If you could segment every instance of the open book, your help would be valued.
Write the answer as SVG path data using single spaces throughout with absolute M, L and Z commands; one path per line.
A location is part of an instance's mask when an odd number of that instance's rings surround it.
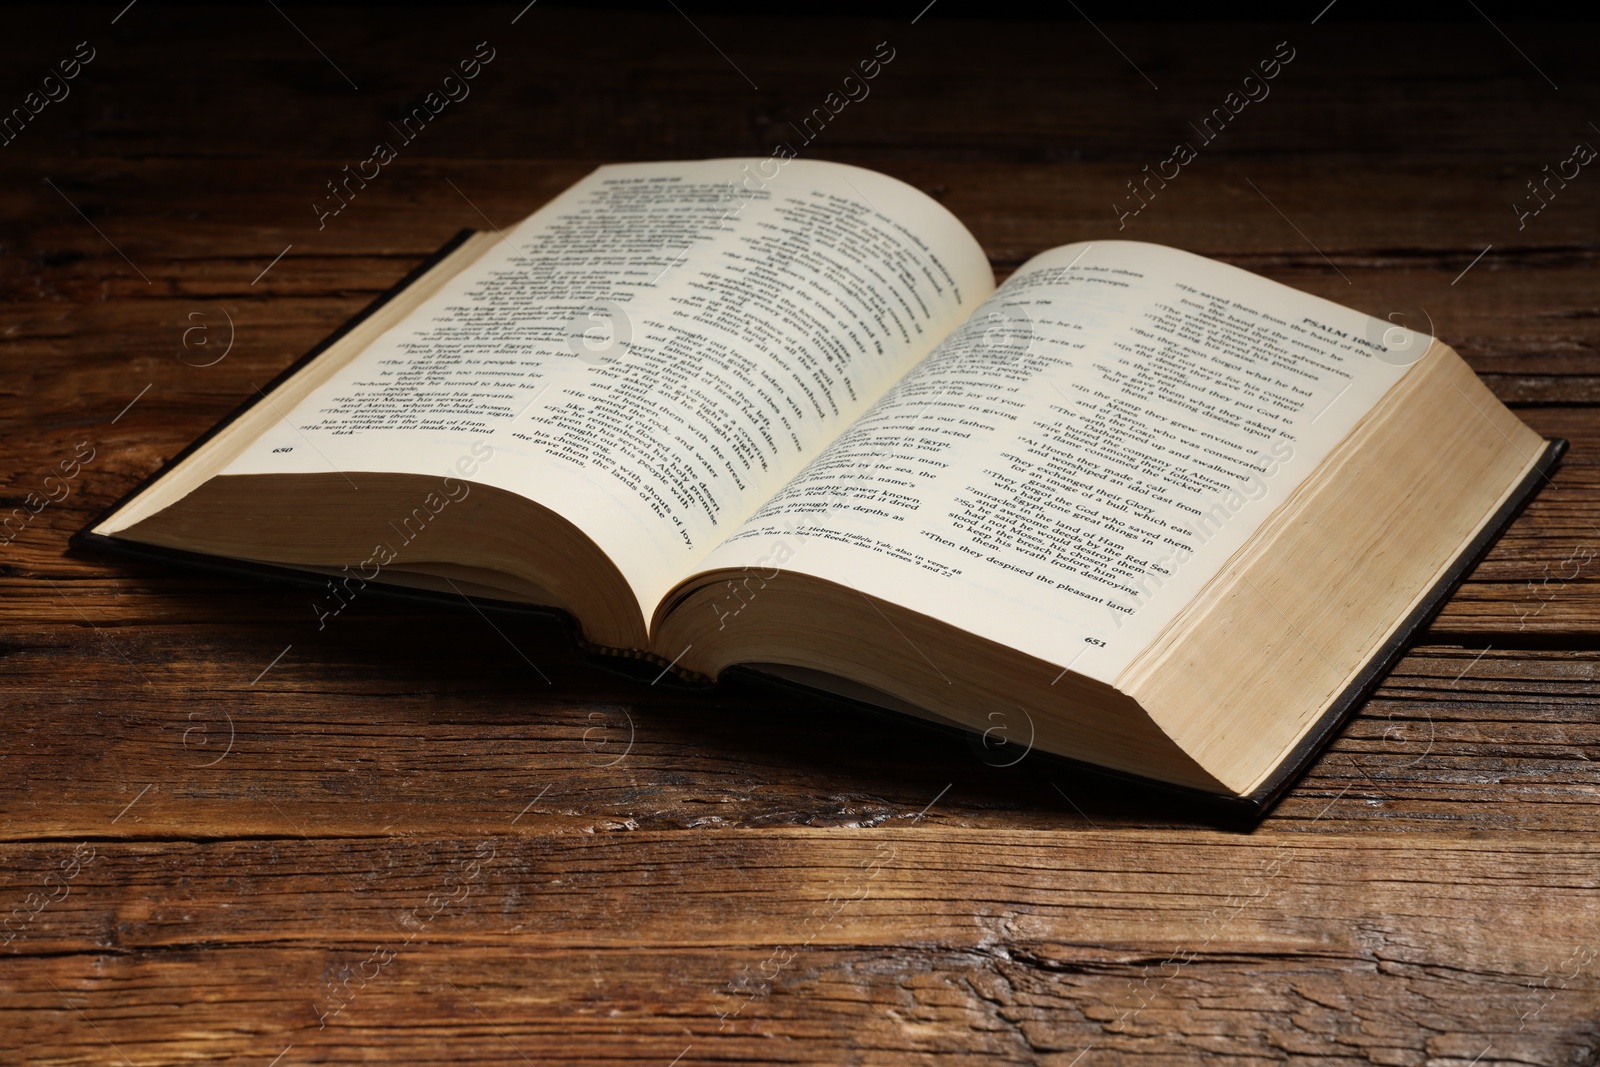
M 312 609 L 323 626 L 366 583 L 395 583 L 568 612 L 591 644 L 707 680 L 737 666 L 980 732 L 1006 721 L 1045 751 L 1165 783 L 1260 802 L 1280 788 L 1367 689 L 1532 491 L 1559 453 L 1496 400 L 1451 348 L 1428 336 L 1183 251 L 1125 240 L 1072 244 L 1036 255 L 998 288 L 978 241 L 936 201 L 896 179 L 844 164 L 770 159 L 604 166 L 511 230 L 466 236 L 83 532 L 82 542 L 143 546 L 293 567 L 320 575 Z

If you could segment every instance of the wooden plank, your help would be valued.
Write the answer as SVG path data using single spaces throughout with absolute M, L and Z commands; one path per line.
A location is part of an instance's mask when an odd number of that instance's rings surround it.
M 917 727 L 809 702 L 735 690 L 711 696 L 616 678 L 581 662 L 556 626 L 504 617 L 491 624 L 467 610 L 413 608 L 360 598 L 319 632 L 305 592 L 260 589 L 243 582 L 164 581 L 162 593 L 57 581 L 53 597 L 31 597 L 36 623 L 7 628 L 8 728 L 0 840 L 89 834 L 138 799 L 113 836 L 367 835 L 377 832 L 487 833 L 519 813 L 527 828 L 581 832 L 644 828 L 906 825 L 945 786 L 950 791 L 928 820 L 940 825 L 1076 830 L 1086 827 L 1196 825 L 1204 814 L 1034 757 L 1024 759 L 1027 719 L 1013 722 L 1016 750 L 996 752 Z M 1271 826 L 1320 832 L 1393 828 L 1588 834 L 1600 810 L 1600 652 L 1532 652 L 1485 641 L 1461 647 L 1425 646 L 1410 654 L 1271 818 Z M 108 618 L 107 606 L 129 601 L 152 605 L 120 621 Z
M 1600 902 L 1593 843 L 1521 845 L 1406 835 L 1304 837 L 1088 832 L 1055 835 L 917 827 L 890 831 L 803 830 L 370 838 L 333 843 L 282 839 L 208 844 L 73 842 L 0 848 L 0 901 L 59 895 L 21 924 L 8 952 L 0 1050 L 72 1063 L 169 1063 L 187 1059 L 268 1061 L 293 1045 L 288 1062 L 347 1061 L 381 1048 L 388 1062 L 650 1062 L 837 1063 L 868 1059 L 1069 1063 L 1078 1055 L 1181 1063 L 1222 1055 L 1280 1058 L 1286 1054 L 1369 1062 L 1568 1062 L 1585 1054 L 1600 990 L 1590 930 Z
M 1391 287 L 1399 271 L 1438 270 L 1444 278 L 1425 295 L 1470 309 L 1471 296 L 1492 289 L 1480 276 L 1516 285 L 1515 272 L 1580 270 L 1593 264 L 1596 252 L 1595 193 L 1576 184 L 1520 230 L 1509 205 L 1524 184 L 1502 160 L 1481 160 L 1465 177 L 1457 162 L 1366 160 L 1334 173 L 1321 164 L 1292 160 L 1219 161 L 1146 192 L 1142 211 L 1126 185 L 1142 171 L 1125 163 L 1090 161 L 1072 165 L 879 159 L 867 164 L 917 186 L 943 203 L 976 233 L 997 263 L 1005 267 L 1046 248 L 1076 240 L 1131 239 L 1175 244 L 1203 254 L 1296 265 L 1347 299 L 1360 299 L 1362 270 L 1384 269 Z M 125 295 L 231 293 L 303 295 L 318 290 L 315 258 L 426 255 L 458 228 L 514 223 L 606 160 L 571 158 L 474 162 L 425 156 L 404 159 L 351 197 L 345 211 L 319 222 L 311 203 L 329 199 L 325 182 L 339 175 L 339 161 L 314 157 L 284 161 L 268 175 L 255 160 L 111 159 L 43 156 L 0 159 L 0 174 L 11 183 L 9 207 L 25 221 L 5 270 L 20 281 L 100 265 L 105 275 L 133 280 Z M 206 215 L 189 220 L 169 194 L 174 182 L 211 182 Z M 81 208 L 137 264 L 149 256 L 164 264 L 151 290 L 72 207 Z M 248 288 L 258 272 L 292 240 L 297 248 L 282 265 L 306 262 L 312 271 L 273 270 L 270 290 Z M 1413 212 L 1419 187 L 1431 190 L 1433 215 Z M 1349 182 L 1374 181 L 1359 199 L 1338 194 Z M 1451 286 L 1489 241 L 1499 248 Z M 1111 208 L 1126 197 L 1126 218 Z M 1455 220 L 1453 228 L 1436 225 L 1438 216 Z
M 249 162 L 156 160 L 116 165 L 116 182 L 108 185 L 103 160 L 25 166 L 30 192 L 13 206 L 23 218 L 14 255 L 0 259 L 0 285 L 32 301 L 0 309 L 0 361 L 19 369 L 0 393 L 0 421 L 21 417 L 21 407 L 48 399 L 86 417 L 95 404 L 114 413 L 132 390 L 154 381 L 161 391 L 240 396 L 324 336 L 460 227 L 508 226 L 587 171 L 589 163 L 508 163 L 485 167 L 418 159 L 391 184 L 375 185 L 321 232 L 309 207 L 328 169 L 320 162 L 285 165 L 292 173 L 266 174 Z M 1038 251 L 1068 241 L 1134 237 L 1189 248 L 1385 317 L 1392 315 L 1449 339 L 1508 403 L 1600 402 L 1600 317 L 1586 272 L 1596 263 L 1596 214 L 1576 197 L 1521 236 L 1489 210 L 1503 198 L 1460 179 L 1453 165 L 1410 165 L 1359 202 L 1336 194 L 1348 176 L 1299 163 L 1220 164 L 1169 190 L 1121 231 L 1108 207 L 1127 176 L 1122 165 L 1041 166 L 911 163 L 887 168 L 939 197 L 978 234 L 1002 274 Z M 175 217 L 170 188 L 196 178 L 212 188 L 212 218 L 197 224 Z M 1437 189 L 1438 209 L 1471 225 L 1444 232 L 1409 209 L 1415 188 Z M 39 180 L 48 174 L 116 244 L 115 249 Z M 1484 246 L 1516 239 L 1511 255 L 1492 251 L 1473 266 Z M 224 361 L 206 367 L 230 334 L 236 347 Z M 1277 210 L 1316 231 L 1310 245 Z M 1250 187 L 1278 191 L 1271 203 Z

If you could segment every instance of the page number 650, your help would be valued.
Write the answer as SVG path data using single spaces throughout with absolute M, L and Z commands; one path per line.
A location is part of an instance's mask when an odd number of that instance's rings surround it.
M 293 446 L 282 446 L 272 449 L 273 453 L 287 453 L 293 451 Z

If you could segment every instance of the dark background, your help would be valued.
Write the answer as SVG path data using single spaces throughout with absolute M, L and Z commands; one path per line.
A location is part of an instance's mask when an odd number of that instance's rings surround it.
M 81 39 L 100 51 L 65 103 L 51 106 L 5 157 L 126 152 L 168 156 L 349 157 L 416 102 L 478 41 L 488 39 L 502 57 L 473 88 L 480 101 L 447 110 L 420 150 L 437 157 L 638 159 L 769 152 L 789 120 L 806 114 L 879 40 L 890 40 L 899 56 L 862 106 L 848 108 L 811 152 L 822 158 L 1153 162 L 1280 40 L 1298 50 L 1292 73 L 1273 84 L 1272 105 L 1248 110 L 1207 155 L 1245 158 L 1312 157 L 1372 168 L 1385 158 L 1500 157 L 1537 166 L 1580 132 L 1593 107 L 1594 25 L 1524 21 L 1560 10 L 1491 2 L 1382 4 L 1359 0 L 1297 4 L 991 4 L 938 0 L 912 25 L 924 3 L 678 4 L 537 4 L 508 26 L 521 5 L 467 8 L 419 3 L 356 6 L 247 4 L 186 8 L 140 0 L 111 26 L 117 6 L 15 8 L 6 13 L 0 103 L 9 109 Z M 1556 118 L 1574 131 L 1554 144 L 1539 140 Z M 1464 86 L 1475 89 L 1472 109 L 1459 109 Z M 720 69 L 700 62 L 718 49 Z

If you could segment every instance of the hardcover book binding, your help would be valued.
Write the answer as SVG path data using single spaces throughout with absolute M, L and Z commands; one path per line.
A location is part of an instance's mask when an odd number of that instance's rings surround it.
M 1347 717 L 1354 712 L 1401 655 L 1406 645 L 1421 631 L 1467 574 L 1489 549 L 1494 541 L 1548 477 L 1558 461 L 1567 443 L 1558 439 L 1542 443 L 1542 451 L 1529 462 L 1518 480 L 1499 496 L 1495 507 L 1476 527 L 1451 559 L 1435 572 L 1430 585 L 1413 598 L 1403 616 L 1388 621 L 1381 641 L 1375 644 L 1347 677 L 1332 698 L 1326 702 L 1314 719 L 1297 728 L 1298 732 L 1292 745 L 1283 750 L 1263 772 L 1240 772 L 1234 776 L 1234 781 L 1247 782 L 1247 787 L 1207 787 L 1193 783 L 1211 781 L 1202 774 L 1170 771 L 1145 775 L 1140 773 L 1137 754 L 1109 760 L 1097 751 L 1094 759 L 1084 759 L 1074 752 L 1071 744 L 1055 740 L 1048 747 L 1052 752 L 1042 748 L 1034 758 L 1049 759 L 1063 759 L 1095 775 L 1105 775 L 1115 779 L 1141 781 L 1159 790 L 1193 799 L 1203 798 L 1217 812 L 1257 815 L 1264 813 L 1304 769 Z M 182 546 L 182 538 L 169 531 L 152 534 L 141 532 L 153 528 L 148 521 L 144 527 L 128 522 L 126 512 L 130 510 L 140 514 L 140 521 L 144 521 L 152 514 L 157 516 L 157 527 L 160 515 L 181 512 L 189 498 L 203 499 L 206 486 L 187 485 L 185 493 L 180 494 L 169 482 L 181 481 L 176 474 L 186 461 L 200 453 L 233 427 L 237 428 L 253 419 L 260 420 L 263 414 L 258 408 L 265 398 L 311 371 L 322 356 L 339 346 L 359 355 L 372 345 L 379 331 L 373 324 L 384 315 L 390 316 L 384 330 L 399 329 L 434 306 L 424 303 L 427 294 L 413 299 L 409 292 L 415 287 L 431 291 L 438 288 L 437 275 L 447 281 L 457 273 L 468 275 L 475 271 L 478 277 L 487 276 L 478 264 L 491 257 L 484 249 L 491 241 L 484 236 L 464 230 L 443 247 L 427 262 L 421 265 L 387 293 L 380 297 L 324 342 L 282 373 L 260 393 L 153 474 L 105 513 L 73 537 L 73 545 L 82 548 L 115 552 L 144 558 L 178 561 L 188 564 L 301 582 L 312 585 L 324 585 L 335 561 L 331 555 L 327 563 L 314 567 L 296 562 L 287 566 L 256 560 L 233 558 L 238 549 L 199 551 Z M 676 656 L 668 655 L 670 648 L 650 647 L 642 642 L 629 643 L 616 640 L 601 642 L 590 639 L 585 633 L 587 627 L 585 619 L 574 617 L 573 611 L 556 598 L 545 599 L 518 595 L 498 597 L 492 589 L 467 579 L 481 575 L 481 570 L 440 570 L 438 565 L 432 565 L 434 573 L 430 575 L 424 566 L 408 585 L 418 580 L 438 586 L 437 577 L 448 583 L 448 590 L 395 587 L 387 590 L 397 595 L 414 597 L 456 599 L 463 585 L 474 594 L 472 599 L 486 608 L 516 611 L 534 611 L 553 615 L 565 619 L 578 642 L 599 661 L 612 666 L 623 667 L 631 658 L 653 678 L 669 671 L 688 684 L 705 684 L 713 673 L 729 678 L 754 679 L 764 684 L 809 693 L 877 712 L 887 711 L 891 714 L 908 711 L 921 719 L 959 730 L 976 731 L 975 715 L 964 714 L 961 705 L 930 708 L 926 702 L 907 701 L 904 688 L 897 695 L 889 686 L 875 685 L 870 681 L 863 685 L 862 672 L 851 682 L 848 669 L 841 672 L 846 678 L 838 684 L 827 684 L 820 687 L 810 684 L 814 671 L 798 662 L 801 657 L 782 656 L 778 662 L 766 663 L 760 657 L 723 663 L 720 667 L 712 660 L 697 660 L 709 670 L 696 670 L 692 660 L 681 653 Z M 729 593 L 721 593 L 722 603 L 736 605 L 733 609 L 720 605 L 710 592 L 695 593 L 691 584 L 685 584 L 661 602 L 656 625 L 672 630 L 671 611 L 684 604 L 696 604 L 695 597 L 700 596 L 698 603 L 701 608 L 709 606 L 711 614 L 724 623 L 716 630 L 722 630 L 728 620 L 749 604 L 758 606 L 758 610 L 744 617 L 760 622 L 759 612 L 771 612 L 782 598 L 778 593 L 768 592 L 768 571 L 773 582 L 784 568 L 776 564 L 764 565 L 757 571 L 747 564 L 740 570 L 722 573 L 717 580 L 724 580 L 735 599 L 728 600 Z M 1165 631 L 1153 632 L 1150 648 L 1160 648 L 1165 640 L 1167 651 L 1161 656 L 1149 655 L 1147 666 L 1141 668 L 1144 672 L 1144 681 L 1140 682 L 1136 672 L 1125 672 L 1124 677 L 1133 678 L 1132 688 L 1144 683 L 1159 697 L 1163 684 L 1160 671 L 1174 669 L 1163 665 L 1181 661 L 1183 656 L 1182 633 L 1178 623 L 1190 619 L 1210 620 L 1208 624 L 1217 633 L 1238 631 L 1237 617 L 1239 609 L 1237 602 L 1213 593 L 1210 603 L 1201 598 L 1171 618 L 1179 621 L 1169 622 Z M 1034 285 L 1034 292 L 1055 293 L 1057 305 L 1061 303 L 1059 291 L 1044 288 L 1047 282 L 1080 282 L 1088 281 L 1127 288 L 1128 282 L 1115 280 L 1116 275 L 1137 278 L 1142 270 L 1158 270 L 1161 264 L 1139 248 L 1131 248 L 1125 254 L 1109 248 L 1111 256 L 1103 262 L 1132 264 L 1139 269 L 1116 268 L 1082 263 L 1087 247 L 1068 262 L 1064 256 L 1050 262 L 1048 255 L 1040 257 L 1045 263 L 1037 267 L 1026 267 L 1017 274 L 1026 276 L 1022 283 Z M 986 308 L 996 305 L 997 311 L 988 312 L 991 320 L 998 314 L 1002 329 L 1015 330 L 1017 321 L 1030 322 L 1028 315 L 1041 316 L 1052 312 L 1038 310 L 1051 303 L 1050 299 L 1023 301 L 1013 295 L 1010 302 L 994 303 L 1010 289 L 1018 287 L 1016 278 L 989 302 L 980 306 L 968 323 L 969 327 Z M 1149 566 L 1132 580 L 1124 580 L 1120 588 L 1125 589 L 1135 598 L 1148 593 L 1152 579 L 1157 589 L 1166 584 L 1175 582 L 1175 576 L 1187 559 L 1194 558 L 1192 552 L 1182 554 L 1168 555 L 1164 564 Z M 1215 325 L 1225 322 L 1218 314 L 1219 296 L 1180 284 L 1176 288 L 1200 294 L 1192 306 L 1201 309 L 1196 315 Z M 1272 402 L 1259 405 L 1261 411 L 1266 412 L 1272 404 L 1282 403 L 1286 410 L 1294 410 L 1298 402 L 1293 397 L 1292 381 L 1287 383 L 1280 380 L 1275 388 L 1269 384 L 1266 394 Z M 954 244 L 940 245 L 931 239 L 929 244 L 921 244 L 922 252 L 912 251 L 911 259 L 920 260 L 924 257 L 942 269 L 937 256 L 929 251 L 943 251 L 947 260 L 958 252 L 966 254 L 966 250 Z M 916 643 L 907 638 L 899 625 L 884 611 L 894 606 L 878 597 L 870 597 L 861 592 L 860 598 L 914 647 Z M 622 168 L 604 168 L 600 174 L 615 173 L 625 175 L 600 185 L 623 185 L 644 180 L 631 175 L 644 171 L 642 166 L 633 170 Z M 1009 558 L 1016 561 L 1007 565 L 1011 571 L 1022 572 L 1029 560 L 1043 558 L 1038 549 L 1019 548 L 1020 554 Z M 1215 277 L 1209 272 L 1195 277 L 1207 279 L 1212 289 L 1221 289 L 1233 274 L 1242 275 L 1231 268 L 1218 268 Z M 1256 582 L 1268 580 L 1261 575 L 1271 575 L 1271 570 L 1259 568 L 1253 571 L 1246 570 L 1241 573 L 1241 580 L 1251 589 L 1259 593 Z M 1090 646 L 1103 645 L 1106 641 L 1092 636 L 1095 631 L 1112 636 L 1122 625 L 1121 620 L 1114 616 L 1111 627 L 1085 631 L 1089 635 L 1085 639 Z M 1306 514 L 1315 514 L 1316 499 L 1307 502 L 1304 493 L 1292 498 L 1294 505 Z M 1207 412 L 1204 400 L 1189 400 L 1194 416 L 1183 417 L 1198 423 Z M 1249 552 L 1241 548 L 1234 554 L 1228 566 L 1236 568 L 1249 565 Z M 800 209 L 814 210 L 814 205 L 800 198 L 792 198 L 787 202 L 797 205 L 786 218 L 792 221 Z M 1133 613 L 1115 597 L 1091 598 L 1086 601 L 1108 600 L 1107 609 Z M 1111 376 L 1106 381 L 1120 381 L 1129 377 L 1123 372 L 1097 364 L 1096 369 Z M 1107 515 L 1108 529 L 1126 531 L 1129 525 L 1115 516 Z M 857 189 L 857 182 L 867 182 L 865 175 L 872 173 L 848 168 L 854 175 L 855 180 L 846 179 L 851 189 Z M 808 224 L 825 230 L 831 224 L 824 216 L 808 216 Z M 856 427 L 870 427 L 877 407 L 857 418 Z M 910 563 L 913 552 L 905 547 L 897 547 L 892 550 L 897 558 Z M 1037 336 L 1024 337 L 1021 351 L 1031 353 L 1038 342 Z M 1465 393 L 1459 384 L 1453 389 L 1484 416 L 1484 410 Z M 946 225 L 941 218 L 930 222 L 924 219 L 922 233 L 935 233 L 934 225 Z M 945 401 L 937 395 L 915 413 L 920 418 L 927 409 Z M 1188 534 L 1189 526 L 1167 523 L 1174 534 Z M 1176 329 L 1185 336 L 1193 334 L 1195 327 L 1179 322 Z M 533 227 L 541 216 L 553 212 L 559 203 L 529 220 L 525 227 Z M 896 614 L 895 618 L 907 626 L 921 617 Z M 932 292 L 942 291 L 931 269 L 925 275 L 932 284 Z M 1193 524 L 1196 531 L 1211 532 L 1213 527 L 1205 525 L 1204 517 Z M 1024 368 L 1024 362 L 1017 361 L 1006 365 L 1002 370 L 1014 372 Z M 1102 490 L 1096 500 L 1117 500 L 1117 494 Z M 529 258 L 514 259 L 518 269 L 527 273 Z M 1220 524 L 1229 516 L 1228 509 L 1216 511 L 1215 523 Z M 935 348 L 931 361 L 952 344 L 948 337 L 943 345 Z M 374 588 L 382 588 L 382 583 L 396 578 L 397 574 L 389 574 L 374 582 Z M 1243 386 L 1250 395 L 1261 395 L 1260 387 L 1247 384 Z M 1041 321 L 1054 326 L 1072 326 L 1065 319 L 1052 322 L 1041 317 Z M 395 305 L 407 302 L 411 303 L 402 316 L 394 310 Z M 214 525 L 214 520 L 209 519 L 196 525 L 191 521 L 191 528 L 206 529 L 208 522 Z M 830 196 L 836 210 L 845 212 L 849 210 L 838 206 L 841 196 Z M 1235 306 L 1241 315 L 1255 314 L 1236 301 Z M 1140 396 L 1140 386 L 1136 381 L 1128 386 L 1134 396 Z M 1217 325 L 1222 329 L 1243 328 L 1235 318 L 1230 325 Z M 929 560 L 924 566 L 928 569 L 945 566 L 935 560 Z M 1062 668 L 1057 680 L 1067 675 L 1072 663 L 1068 662 Z M 843 237 L 834 234 L 830 239 L 836 245 L 846 240 L 847 234 Z M 1163 305 L 1166 309 L 1162 314 L 1177 315 L 1184 313 Z M 1168 384 L 1163 395 L 1176 396 L 1176 390 Z M 613 190 L 603 190 L 599 196 L 612 197 L 618 194 Z M 1273 514 L 1280 517 L 1284 512 L 1292 509 L 1281 506 Z M 1201 460 L 1196 466 L 1208 468 L 1216 464 Z M 1085 680 L 1081 691 L 1092 691 L 1092 684 Z M 681 174 L 698 174 L 690 168 L 671 180 L 681 180 Z M 164 511 L 150 503 L 153 497 L 164 506 Z M 817 182 L 822 185 L 829 175 L 820 173 Z M 963 421 L 946 418 L 944 422 L 965 425 Z M 1325 326 L 1316 321 L 1317 328 L 1335 330 L 1335 326 Z M 1136 362 L 1124 358 L 1120 363 L 1130 367 Z M 693 629 L 684 630 L 680 627 L 679 641 L 684 633 L 696 633 Z M 886 192 L 873 186 L 879 200 Z M 708 164 L 681 165 L 687 168 L 712 166 Z M 747 241 L 744 258 L 748 260 L 748 249 L 755 246 Z M 1185 539 L 1181 537 L 1167 539 L 1174 545 Z M 1134 329 L 1134 335 L 1148 337 L 1148 333 Z M 1220 693 L 1222 683 L 1208 683 Z M 517 249 L 526 254 L 529 246 L 520 244 Z M 1002 396 L 1003 390 L 992 390 L 990 396 Z M 457 304 L 451 311 L 459 318 L 461 313 Z M 129 526 L 133 527 L 134 536 L 124 536 Z M 835 169 L 831 165 L 816 164 L 812 167 Z M 937 671 L 937 667 L 923 653 L 923 658 Z M 1212 300 L 1210 308 L 1203 308 L 1204 300 Z M 983 536 L 992 538 L 999 535 L 987 531 Z M 933 539 L 940 544 L 946 544 L 945 540 L 937 536 Z M 981 420 L 972 420 L 973 426 L 983 426 Z M 697 642 L 691 642 L 684 649 L 685 654 Z M 461 292 L 457 289 L 454 299 L 462 299 Z M 1086 447 L 1092 452 L 1095 444 L 1091 441 Z M 1076 595 L 1085 595 L 1081 589 L 1073 589 Z M 979 411 L 976 406 L 968 404 L 968 410 Z M 915 558 L 920 565 L 924 557 L 919 554 Z M 731 255 L 731 260 L 740 261 L 740 255 Z M 1309 350 L 1309 342 L 1300 345 L 1302 349 Z M 781 501 L 784 495 L 780 493 L 773 501 Z M 1296 327 L 1286 326 L 1287 330 L 1296 333 Z M 1076 273 L 1082 271 L 1098 272 L 1085 275 Z M 879 400 L 880 409 L 889 400 Z M 989 562 L 999 563 L 995 556 L 991 556 Z M 1058 385 L 1055 390 L 1067 399 Z M 1280 321 L 1268 315 L 1267 320 L 1273 322 Z M 260 434 L 259 426 L 249 432 Z M 1161 490 L 1155 489 L 1156 498 L 1160 498 Z M 873 176 L 874 180 L 889 181 L 878 176 Z M 1039 329 L 1030 323 L 1025 329 Z M 341 356 L 339 360 L 344 361 L 354 357 Z M 1133 599 L 1135 607 L 1141 606 L 1139 600 Z M 725 222 L 728 214 L 725 210 L 724 218 L 716 221 Z M 1224 412 L 1217 416 L 1226 419 L 1228 413 Z M 1280 338 L 1288 339 L 1285 334 L 1274 334 Z M 1034 572 L 1031 567 L 1025 572 L 1031 576 Z M 909 232 L 902 224 L 899 232 Z M 537 235 L 540 231 L 535 227 L 530 231 Z M 1224 361 L 1223 366 L 1238 368 Z M 1235 612 L 1230 623 L 1229 610 Z M 1150 351 L 1145 351 L 1145 359 L 1150 358 Z M 278 451 L 289 452 L 287 445 Z M 1187 429 L 1192 429 L 1188 424 L 1179 422 Z M 1270 529 L 1270 520 L 1262 525 Z M 1209 540 L 1202 532 L 1201 541 Z M 712 277 L 702 272 L 700 278 Z M 1252 281 L 1253 285 L 1270 284 Z M 1299 328 L 1297 332 L 1306 333 L 1305 328 Z M 771 510 L 773 505 L 770 501 L 766 510 Z M 1273 604 L 1273 599 L 1267 598 L 1266 603 Z M 1081 723 L 1073 729 L 1084 729 Z M 1287 366 L 1284 360 L 1280 360 L 1279 365 Z M 1068 410 L 1063 407 L 1055 410 L 1062 412 Z M 1449 358 L 1459 360 L 1451 352 Z M 1270 382 L 1270 375 L 1261 379 Z M 1238 292 L 1254 291 L 1241 288 Z M 1197 542 L 1189 541 L 1192 549 Z M 1063 736 L 1072 737 L 1070 730 Z M 1196 257 L 1186 257 L 1199 263 Z M 1347 343 L 1344 350 L 1352 350 Z M 897 388 L 906 387 L 904 381 Z M 224 471 L 224 482 L 229 473 Z M 1371 423 L 1377 416 L 1367 419 Z M 451 578 L 453 572 L 459 580 Z M 1209 743 L 1202 740 L 1195 744 Z M 973 542 L 982 545 L 983 540 Z M 823 195 L 813 192 L 813 196 Z M 947 581 L 960 581 L 952 578 Z

